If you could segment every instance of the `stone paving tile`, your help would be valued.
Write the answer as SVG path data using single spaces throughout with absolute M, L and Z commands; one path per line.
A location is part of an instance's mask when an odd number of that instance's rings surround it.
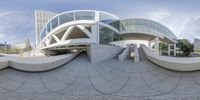
M 112 59 L 105 61 L 95 63 L 91 63 L 86 55 L 84 53 L 72 61 L 61 67 L 50 71 L 33 73 L 19 71 L 14 69 L 8 68 L 0 70 L 0 100 L 196 100 L 200 99 L 200 71 L 184 73 L 167 70 L 158 66 L 153 64 L 144 58 L 140 63 L 134 63 L 130 60 L 120 62 L 116 59 Z
M 15 90 L 21 86 L 23 85 L 23 83 L 10 80 L 7 81 L 0 84 L 0 87 L 5 89 L 9 91 L 11 91 Z

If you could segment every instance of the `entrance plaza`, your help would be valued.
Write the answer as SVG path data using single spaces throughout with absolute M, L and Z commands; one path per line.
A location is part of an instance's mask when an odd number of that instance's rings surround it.
M 53 16 L 42 27 L 41 32 L 36 33 L 36 39 L 37 51 L 43 53 L 45 56 L 24 57 L 22 58 L 5 55 L 0 57 L 0 99 L 5 100 L 198 100 L 200 93 L 200 58 L 176 58 L 176 47 L 177 39 L 173 33 L 165 26 L 157 22 L 146 19 L 121 19 L 116 16 L 103 11 L 87 10 L 76 10 L 74 11 L 69 11 L 58 14 L 42 11 L 36 12 L 36 24 L 45 19 L 46 20 L 45 16 Z M 142 40 L 147 42 L 147 44 L 140 44 L 139 48 L 135 43 L 122 45 L 118 42 L 126 40 Z M 160 42 L 165 42 L 168 46 L 168 56 L 164 56 L 160 54 L 159 45 Z
M 8 99 L 9 100 L 131 100 L 135 99 L 140 100 L 170 100 L 174 99 L 179 100 L 198 100 L 200 91 L 200 71 L 192 72 L 180 72 L 168 70 L 158 66 L 152 63 L 145 58 L 142 52 L 140 52 L 141 55 L 139 63 L 135 63 L 131 60 L 126 60 L 121 62 L 116 59 L 112 59 L 93 63 L 92 64 L 86 54 L 81 54 L 73 60 L 66 64 L 59 67 L 55 69 L 43 72 L 29 72 L 21 71 L 10 68 L 0 70 L 0 96 L 2 100 Z

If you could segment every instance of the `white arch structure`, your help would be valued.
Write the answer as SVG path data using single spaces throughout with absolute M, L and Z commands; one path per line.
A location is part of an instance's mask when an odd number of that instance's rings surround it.
M 88 10 L 73 10 L 75 11 L 70 11 L 59 14 L 55 16 L 50 20 L 47 23 L 44 27 L 42 32 L 41 33 L 41 40 L 37 47 L 41 50 L 43 50 L 50 49 L 63 46 L 78 45 L 86 45 L 97 44 L 99 43 L 98 34 L 96 34 L 100 31 L 98 31 L 99 25 L 101 25 L 112 29 L 117 32 L 119 31 L 117 30 L 111 26 L 101 22 L 99 22 L 99 20 L 113 19 L 117 20 L 118 19 L 117 17 L 113 15 L 102 11 Z M 75 29 L 81 31 L 81 32 L 79 35 L 81 34 L 87 36 L 87 38 L 77 36 L 77 38 L 71 38 L 69 37 Z M 71 16 L 73 16 L 72 20 L 62 22 L 61 20 L 71 18 Z M 50 26 L 50 31 L 48 31 L 48 26 Z M 42 37 L 42 36 L 44 32 L 46 36 Z M 53 22 L 56 18 L 57 22 Z M 54 24 L 56 24 L 56 27 L 54 27 Z M 100 19 L 100 16 L 104 16 L 102 17 Z
M 71 43 L 72 44 L 86 44 L 84 43 L 90 44 L 95 43 L 94 39 L 92 39 L 92 32 L 91 32 L 87 29 L 86 29 L 84 25 L 85 25 L 89 26 L 93 28 L 94 26 L 94 22 L 92 21 L 79 21 L 79 24 L 74 23 L 69 25 L 70 24 L 64 24 L 58 27 L 47 35 L 41 42 L 41 44 L 40 48 L 43 49 L 49 48 L 57 46 L 61 46 L 67 43 L 67 44 Z M 80 29 L 83 33 L 84 34 L 88 36 L 90 38 L 80 39 L 67 39 L 70 34 L 75 28 L 76 28 Z M 50 43 L 54 40 L 52 39 L 56 40 L 55 43 Z M 61 35 L 60 39 L 59 37 L 58 39 L 58 35 Z M 64 34 L 61 33 L 61 31 L 64 31 Z
M 79 46 L 80 45 L 104 44 L 108 44 L 114 41 L 121 40 L 118 38 L 129 39 L 136 39 L 134 38 L 148 40 L 150 46 L 153 41 L 155 44 L 155 52 L 159 53 L 159 41 L 163 41 L 168 43 L 170 44 L 169 46 L 176 43 L 176 38 L 174 34 L 167 28 L 163 25 L 154 21 L 146 19 L 127 19 L 121 20 L 117 17 L 111 14 L 102 11 L 90 10 L 76 10 L 72 11 L 64 12 L 55 16 L 50 20 L 47 23 L 44 27 L 41 33 L 41 40 L 38 46 L 39 49 L 44 51 L 47 50 L 52 50 L 56 48 L 65 47 L 69 47 L 73 45 Z

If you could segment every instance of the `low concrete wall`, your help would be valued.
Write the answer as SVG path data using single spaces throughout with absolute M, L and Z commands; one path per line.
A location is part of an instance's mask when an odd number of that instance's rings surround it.
M 126 60 L 130 58 L 130 47 L 128 45 L 128 47 L 124 49 L 122 53 L 118 56 L 118 60 L 121 61 L 122 61 Z
M 134 55 L 135 53 L 134 58 L 134 62 L 138 63 L 139 61 L 139 54 L 137 46 L 134 46 Z
M 87 51 L 87 53 L 90 58 L 91 62 L 96 62 L 105 60 L 113 58 L 119 55 L 119 53 L 121 53 L 123 49 L 124 48 L 110 45 L 94 45 L 96 44 L 88 46 Z
M 158 55 L 153 52 L 148 48 L 145 46 L 141 46 L 143 51 L 144 51 L 146 57 L 151 61 L 156 64 L 158 64 L 158 65 L 167 69 L 178 71 L 193 71 L 200 70 L 200 58 L 196 57 L 186 58 L 182 58 L 172 57 L 162 56 Z
M 86 51 L 87 55 L 90 59 L 91 62 L 91 50 L 90 46 L 87 46 L 87 50 Z
M 5 60 L 0 60 L 0 69 L 1 69 L 5 68 L 9 66 L 9 61 Z
M 19 70 L 26 71 L 30 71 L 34 72 L 39 71 L 44 71 L 53 69 L 58 67 L 70 61 L 78 55 L 78 53 L 74 53 L 70 54 L 62 55 L 58 56 L 46 57 L 41 57 L 27 58 L 11 57 L 2 57 L 0 60 L 0 69 L 2 69 L 8 67 L 8 66 Z
M 50 56 L 56 55 L 56 51 L 46 50 L 42 50 L 43 54 L 47 54 L 45 55 Z

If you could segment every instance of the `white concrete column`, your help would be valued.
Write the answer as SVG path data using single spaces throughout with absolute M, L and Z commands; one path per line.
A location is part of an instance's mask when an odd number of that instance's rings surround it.
M 137 46 L 135 46 L 134 49 L 134 56 L 135 54 L 134 61 L 135 63 L 139 63 L 139 54 Z
M 170 48 L 171 44 L 168 44 L 168 56 L 170 56 L 170 53 L 171 49 Z
M 96 43 L 98 43 L 98 36 L 97 32 L 98 34 L 97 27 L 97 23 L 96 23 L 92 25 L 91 28 L 91 37 L 90 37 L 92 40 L 93 41 Z
M 174 50 L 174 56 L 176 56 L 176 44 L 173 44 L 174 48 L 173 52 Z
M 148 46 L 151 50 L 151 41 L 148 41 Z
M 96 36 L 97 44 L 100 44 L 100 40 L 99 37 L 100 39 L 99 30 L 99 23 L 97 21 L 95 25 L 96 27 L 95 26 L 96 30 L 96 34 L 95 32 Z
M 156 54 L 159 54 L 159 38 L 157 37 L 155 37 L 154 42 L 155 42 L 154 46 L 155 44 L 154 50 Z

